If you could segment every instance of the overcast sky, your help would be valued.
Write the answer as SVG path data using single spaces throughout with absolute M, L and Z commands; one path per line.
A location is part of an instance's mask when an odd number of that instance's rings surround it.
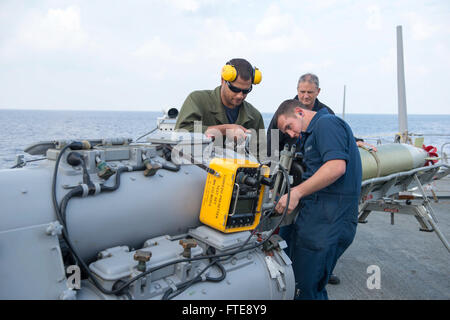
M 355 1 L 349 0 L 224 1 L 216 0 L 188 0 L 128 1 L 96 0 L 85 1 L 67 0 L 0 0 L 0 108 L 43 109 L 141 110 L 159 111 L 167 107 L 181 107 L 186 96 L 193 90 L 214 89 L 220 82 L 220 69 L 230 58 L 241 57 L 260 68 L 263 78 L 246 99 L 262 112 L 273 112 L 283 100 L 295 97 L 297 81 L 301 73 L 312 72 L 319 76 L 321 92 L 318 98 L 339 113 L 342 109 L 343 88 L 346 84 L 346 112 L 351 113 L 397 113 L 396 26 L 403 25 L 407 104 L 409 114 L 450 114 L 450 0 Z

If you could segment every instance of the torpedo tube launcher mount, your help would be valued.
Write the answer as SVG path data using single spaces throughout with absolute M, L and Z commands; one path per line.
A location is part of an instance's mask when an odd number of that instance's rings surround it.
M 289 172 L 295 152 L 283 152 L 276 170 L 270 179 L 267 167 L 248 154 L 246 160 L 234 151 L 226 150 L 217 157 L 208 138 L 176 134 L 169 129 L 174 115 L 158 120 L 158 130 L 152 130 L 146 142 L 135 143 L 125 138 L 91 140 L 87 142 L 61 141 L 38 143 L 26 149 L 27 153 L 45 155 L 47 159 L 34 166 L 17 165 L 18 169 L 0 170 L 1 191 L 0 200 L 0 257 L 0 299 L 222 299 L 289 300 L 294 297 L 295 282 L 290 260 L 284 252 L 287 243 L 274 233 L 277 228 L 294 220 L 285 213 L 276 216 L 273 211 L 275 198 L 270 189 L 290 194 Z M 428 159 L 427 152 L 409 145 L 395 144 L 378 147 L 377 158 L 367 150 L 361 150 L 364 177 L 362 195 L 373 199 L 393 195 L 448 173 L 448 167 L 440 165 L 424 166 Z M 171 152 L 180 144 L 211 151 L 209 160 L 201 164 L 187 161 L 182 152 Z M 418 180 L 399 177 L 413 171 Z M 394 177 L 383 182 L 383 177 Z

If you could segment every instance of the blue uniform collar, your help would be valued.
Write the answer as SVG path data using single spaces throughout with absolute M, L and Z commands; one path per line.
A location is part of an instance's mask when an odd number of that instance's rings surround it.
M 329 114 L 327 110 L 325 108 L 321 108 L 323 109 L 318 110 L 311 120 L 306 130 L 307 131 L 301 132 L 301 133 L 300 137 L 297 139 L 296 144 L 299 145 L 302 140 L 305 141 L 307 135 L 308 136 L 309 136 L 314 128 L 319 118 L 327 114 Z M 317 103 L 317 98 L 316 101 Z
M 306 130 L 306 133 L 311 133 L 320 117 L 325 116 L 323 115 L 329 114 L 327 110 L 325 108 L 321 108 L 323 109 L 318 110 L 311 120 Z

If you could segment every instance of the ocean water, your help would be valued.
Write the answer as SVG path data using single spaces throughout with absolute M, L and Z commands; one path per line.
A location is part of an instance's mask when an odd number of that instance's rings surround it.
M 121 137 L 136 139 L 156 127 L 156 118 L 163 115 L 159 112 L 96 111 L 10 110 L 0 110 L 0 169 L 11 168 L 14 164 L 16 155 L 24 154 L 26 159 L 42 158 L 38 156 L 31 156 L 23 152 L 24 148 L 36 142 L 64 139 L 95 139 Z M 347 114 L 345 119 L 351 127 L 356 137 L 360 137 L 373 144 L 379 140 L 384 143 L 392 142 L 398 130 L 398 120 L 396 115 Z M 412 133 L 425 135 L 425 145 L 434 145 L 440 150 L 445 143 L 450 142 L 450 115 L 408 115 L 408 130 Z M 267 128 L 273 114 L 269 113 L 263 113 L 264 122 Z M 445 153 L 450 154 L 450 144 L 444 147 Z

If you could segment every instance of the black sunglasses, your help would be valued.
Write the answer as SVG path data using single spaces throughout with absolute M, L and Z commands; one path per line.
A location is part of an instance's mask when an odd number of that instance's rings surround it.
M 232 92 L 237 93 L 242 92 L 243 94 L 247 94 L 252 91 L 252 85 L 250 88 L 246 89 L 241 89 L 234 86 L 228 81 L 226 81 L 227 84 L 229 88 Z

